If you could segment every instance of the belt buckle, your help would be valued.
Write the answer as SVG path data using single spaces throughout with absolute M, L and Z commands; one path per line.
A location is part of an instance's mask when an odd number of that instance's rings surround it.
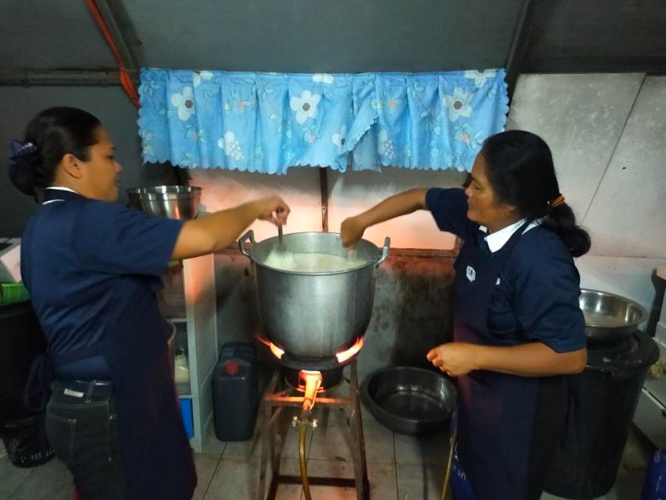
M 85 393 L 78 391 L 76 391 L 66 387 L 63 392 L 64 394 L 65 395 L 74 397 L 79 398 L 79 399 L 84 397 Z

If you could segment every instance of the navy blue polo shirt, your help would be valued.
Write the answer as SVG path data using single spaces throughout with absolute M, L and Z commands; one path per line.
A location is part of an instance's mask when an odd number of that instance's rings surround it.
M 586 344 L 584 316 L 579 306 L 580 278 L 570 253 L 561 239 L 554 233 L 538 225 L 523 233 L 505 265 L 491 298 L 490 310 L 486 312 L 489 333 L 498 345 L 515 345 L 532 341 L 539 341 L 547 345 L 557 352 L 569 352 L 584 348 Z M 432 188 L 427 191 L 426 204 L 441 231 L 453 233 L 459 237 L 467 244 L 480 244 L 486 236 L 479 224 L 467 219 L 467 199 L 462 189 L 450 189 Z
M 21 254 L 22 275 L 49 346 L 51 356 L 59 356 L 103 342 L 112 329 L 140 325 L 146 328 L 165 328 L 158 309 L 155 293 L 162 285 L 161 276 L 168 263 L 184 221 L 161 218 L 112 203 L 86 198 L 72 192 L 48 190 L 46 203 L 29 222 L 22 237 Z

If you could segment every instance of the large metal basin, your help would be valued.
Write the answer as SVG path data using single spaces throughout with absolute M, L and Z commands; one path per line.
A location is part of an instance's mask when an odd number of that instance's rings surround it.
M 329 357 L 352 346 L 358 337 L 363 336 L 370 322 L 373 302 L 377 266 L 388 257 L 390 241 L 387 237 L 382 250 L 367 240 L 360 240 L 354 250 L 353 258 L 363 260 L 358 267 L 336 272 L 301 272 L 280 270 L 265 264 L 269 256 L 273 251 L 325 254 L 346 257 L 350 251 L 342 246 L 339 234 L 312 232 L 285 234 L 279 248 L 277 236 L 258 243 L 254 241 L 253 232 L 249 231 L 239 241 L 240 250 L 251 259 L 261 326 L 268 339 L 286 352 L 297 356 L 317 358 Z M 243 243 L 248 239 L 254 244 L 248 254 Z
M 416 367 L 403 366 L 383 368 L 371 374 L 361 386 L 361 393 L 364 400 L 369 406 L 376 419 L 385 426 L 396 432 L 413 435 L 427 434 L 445 429 L 453 412 L 457 407 L 457 391 L 454 384 L 443 375 L 434 371 Z
M 630 335 L 637 329 L 638 325 L 647 319 L 647 312 L 641 305 L 627 298 L 607 292 L 587 289 L 581 289 L 581 294 L 579 298 L 579 305 L 585 316 L 586 332 L 588 343 L 599 343 L 612 342 L 620 339 L 625 336 Z
M 201 187 L 196 187 L 172 185 L 168 186 L 164 185 L 162 186 L 142 187 L 132 188 L 127 190 L 128 200 L 131 207 L 163 217 L 177 219 L 194 219 L 198 214 L 200 205 Z

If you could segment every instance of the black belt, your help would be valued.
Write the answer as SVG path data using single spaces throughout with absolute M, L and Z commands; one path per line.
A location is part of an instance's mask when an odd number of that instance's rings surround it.
M 64 395 L 89 401 L 94 399 L 103 398 L 108 398 L 113 392 L 113 385 L 111 381 L 101 380 L 92 380 L 88 381 L 80 380 L 57 379 L 54 385 L 54 389 L 60 389 Z

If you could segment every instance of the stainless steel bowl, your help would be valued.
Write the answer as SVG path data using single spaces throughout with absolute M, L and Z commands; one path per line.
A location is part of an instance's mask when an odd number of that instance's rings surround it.
M 375 417 L 381 424 L 398 433 L 414 435 L 420 435 L 439 431 L 445 429 L 452 414 L 457 407 L 457 390 L 454 384 L 442 374 L 426 369 L 414 367 L 388 367 L 372 373 L 361 386 L 361 395 Z
M 641 305 L 627 298 L 607 292 L 587 289 L 581 289 L 581 294 L 579 300 L 579 305 L 585 316 L 587 342 L 594 343 L 611 342 L 631 334 L 637 329 L 638 325 L 647 319 L 647 312 Z
M 192 219 L 196 217 L 199 211 L 201 188 L 197 187 L 181 186 L 162 186 L 142 187 L 132 188 L 127 190 L 129 203 L 131 207 L 163 217 L 177 219 Z

